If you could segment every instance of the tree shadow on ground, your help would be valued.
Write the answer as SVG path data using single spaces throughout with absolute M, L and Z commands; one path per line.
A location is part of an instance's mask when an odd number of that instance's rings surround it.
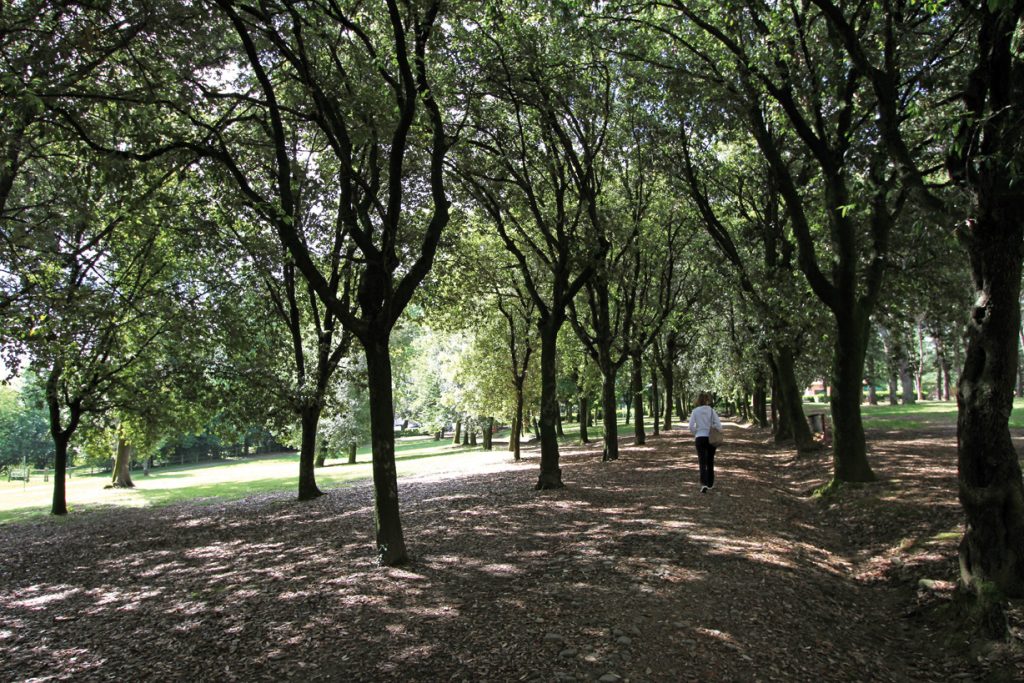
M 913 444 L 872 446 L 880 484 L 842 491 L 828 503 L 798 494 L 804 482 L 827 477 L 828 457 L 798 460 L 767 445 L 764 432 L 732 426 L 717 459 L 718 481 L 714 494 L 699 494 L 692 440 L 679 429 L 663 433 L 640 448 L 624 438 L 619 462 L 601 462 L 600 444 L 562 449 L 564 489 L 536 492 L 537 450 L 485 473 L 432 475 L 401 480 L 400 496 L 411 563 L 402 568 L 379 568 L 372 557 L 372 486 L 353 484 L 305 504 L 275 493 L 229 503 L 95 513 L 53 524 L 8 525 L 0 533 L 9 555 L 0 567 L 0 672 L 4 678 L 278 679 L 299 676 L 311 680 L 596 680 L 604 676 L 653 681 L 718 680 L 939 680 L 980 674 L 977 663 L 954 658 L 930 637 L 929 624 L 903 618 L 914 594 L 892 577 L 894 569 L 871 564 L 910 537 L 912 549 L 945 523 L 946 508 L 955 513 L 955 471 L 951 489 L 943 454 Z M 947 547 L 919 546 L 949 559 Z

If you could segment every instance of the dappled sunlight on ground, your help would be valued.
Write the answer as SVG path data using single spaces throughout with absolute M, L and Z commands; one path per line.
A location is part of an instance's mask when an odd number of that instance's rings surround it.
M 764 431 L 727 426 L 727 442 L 716 458 L 716 491 L 699 494 L 693 439 L 680 428 L 663 433 L 639 448 L 623 436 L 619 462 L 601 462 L 601 443 L 562 449 L 564 489 L 535 492 L 538 458 L 534 444 L 516 464 L 508 453 L 490 453 L 400 480 L 402 520 L 412 561 L 404 567 L 378 568 L 373 561 L 371 489 L 369 482 L 338 489 L 305 504 L 283 495 L 261 495 L 235 503 L 105 512 L 42 523 L 3 526 L 4 542 L 19 553 L 0 567 L 0 670 L 8 678 L 234 679 L 383 680 L 595 680 L 611 674 L 631 680 L 862 680 L 941 680 L 971 669 L 936 650 L 921 626 L 899 618 L 908 602 L 918 576 L 950 561 L 949 522 L 955 527 L 955 457 L 948 466 L 927 439 L 872 441 L 872 457 L 881 481 L 825 503 L 804 495 L 825 481 L 828 455 L 803 461 L 768 444 Z
M 30 586 L 23 591 L 12 593 L 11 598 L 13 606 L 34 610 L 42 609 L 58 601 L 65 600 L 81 592 L 81 589 L 58 585 L 48 587 Z

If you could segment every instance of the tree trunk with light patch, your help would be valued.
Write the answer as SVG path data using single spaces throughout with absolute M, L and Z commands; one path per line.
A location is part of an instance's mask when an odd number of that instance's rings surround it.
M 116 488 L 134 488 L 134 484 L 131 477 L 131 463 L 134 456 L 134 447 L 125 441 L 123 435 L 119 434 L 117 439 L 111 487 Z

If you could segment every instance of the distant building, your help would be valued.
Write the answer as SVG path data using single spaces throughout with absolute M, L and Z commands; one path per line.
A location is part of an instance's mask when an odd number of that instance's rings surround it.
M 816 380 L 809 385 L 805 390 L 804 394 L 804 398 L 814 400 L 820 397 L 826 398 L 831 396 L 831 388 L 822 380 Z

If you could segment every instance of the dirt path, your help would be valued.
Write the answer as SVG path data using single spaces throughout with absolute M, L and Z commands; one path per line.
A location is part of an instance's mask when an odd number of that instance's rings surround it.
M 285 496 L 267 496 L 229 504 L 94 513 L 36 524 L 0 527 L 0 680 L 188 680 L 613 681 L 976 680 L 1001 672 L 1024 677 L 1024 661 L 1012 650 L 980 660 L 954 655 L 933 616 L 943 595 L 916 592 L 919 578 L 953 579 L 957 524 L 955 452 L 948 438 L 872 436 L 872 461 L 881 483 L 843 492 L 827 505 L 803 495 L 828 477 L 827 457 L 794 463 L 790 453 L 772 448 L 764 432 L 732 426 L 718 458 L 716 492 L 700 495 L 691 440 L 677 429 L 638 447 L 624 439 L 619 462 L 601 463 L 599 446 L 563 450 L 564 491 L 536 492 L 537 454 L 516 465 L 504 453 L 480 454 L 480 472 L 402 480 L 403 523 L 413 562 L 402 569 L 379 569 L 372 562 L 370 488 L 365 484 L 339 490 L 302 505 Z

